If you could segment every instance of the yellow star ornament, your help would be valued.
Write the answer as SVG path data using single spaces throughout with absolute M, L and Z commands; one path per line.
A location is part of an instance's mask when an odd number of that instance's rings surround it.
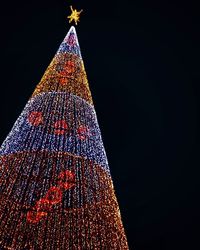
M 70 24 L 73 20 L 77 26 L 77 22 L 81 20 L 78 19 L 80 19 L 80 15 L 83 10 L 78 11 L 75 9 L 74 11 L 71 5 L 70 7 L 71 11 L 72 11 L 71 15 L 67 17 L 67 18 L 71 19 L 69 21 Z

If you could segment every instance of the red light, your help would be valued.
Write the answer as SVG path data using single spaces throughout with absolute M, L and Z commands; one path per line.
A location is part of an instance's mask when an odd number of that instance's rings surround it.
M 30 113 L 28 117 L 28 120 L 30 124 L 34 126 L 38 126 L 43 123 L 43 117 L 42 112 L 34 111 Z
M 78 129 L 77 130 L 78 135 L 79 139 L 84 140 L 89 136 L 90 136 L 89 128 L 83 125 L 80 125 Z
M 34 211 L 28 211 L 27 216 L 27 221 L 31 223 L 36 223 L 40 221 L 42 217 L 47 215 L 47 214 L 46 212 Z
M 46 198 L 44 199 L 48 201 L 50 205 L 53 205 L 58 203 L 61 202 L 62 198 L 62 192 L 60 188 L 58 187 L 54 187 L 56 186 L 52 187 L 48 190 L 48 191 L 45 197 Z
M 59 120 L 55 122 L 54 125 L 54 130 L 55 128 L 54 133 L 57 135 L 61 135 L 65 134 L 68 129 L 68 125 L 66 121 L 64 120 Z

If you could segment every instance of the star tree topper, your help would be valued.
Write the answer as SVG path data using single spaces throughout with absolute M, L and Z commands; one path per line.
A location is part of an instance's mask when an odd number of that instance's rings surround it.
M 67 18 L 71 19 L 69 21 L 70 24 L 73 20 L 77 26 L 77 22 L 81 20 L 78 19 L 80 19 L 80 15 L 83 10 L 77 11 L 75 8 L 74 11 L 72 6 L 70 6 L 71 11 L 72 11 L 71 15 L 67 17 Z

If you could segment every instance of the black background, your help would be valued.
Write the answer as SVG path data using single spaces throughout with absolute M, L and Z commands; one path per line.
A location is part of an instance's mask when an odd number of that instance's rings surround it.
M 77 32 L 86 69 L 105 146 L 129 244 L 131 249 L 142 250 L 200 249 L 200 215 L 199 189 L 200 167 L 199 151 L 200 147 L 200 106 L 199 67 L 199 9 L 196 2 L 188 1 L 139 1 L 89 0 L 85 1 L 65 0 L 37 0 L 33 1 L 2 1 L 0 9 L 1 27 L 1 43 L 0 60 L 1 64 L 0 103 L 0 143 L 4 140 L 54 55 L 67 32 L 70 27 L 66 18 L 70 13 L 69 5 L 83 10 L 81 21 L 77 28 Z

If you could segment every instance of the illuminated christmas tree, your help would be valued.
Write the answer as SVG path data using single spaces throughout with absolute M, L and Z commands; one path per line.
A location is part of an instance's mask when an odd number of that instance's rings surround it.
M 115 195 L 109 168 L 91 95 L 75 29 L 72 26 L 24 109 L 0 149 L 0 249 L 24 250 L 29 249 L 40 250 L 49 249 L 58 249 L 62 250 L 73 249 L 85 250 L 90 249 L 103 249 L 107 250 L 128 249 L 127 241 L 121 219 L 119 208 Z

